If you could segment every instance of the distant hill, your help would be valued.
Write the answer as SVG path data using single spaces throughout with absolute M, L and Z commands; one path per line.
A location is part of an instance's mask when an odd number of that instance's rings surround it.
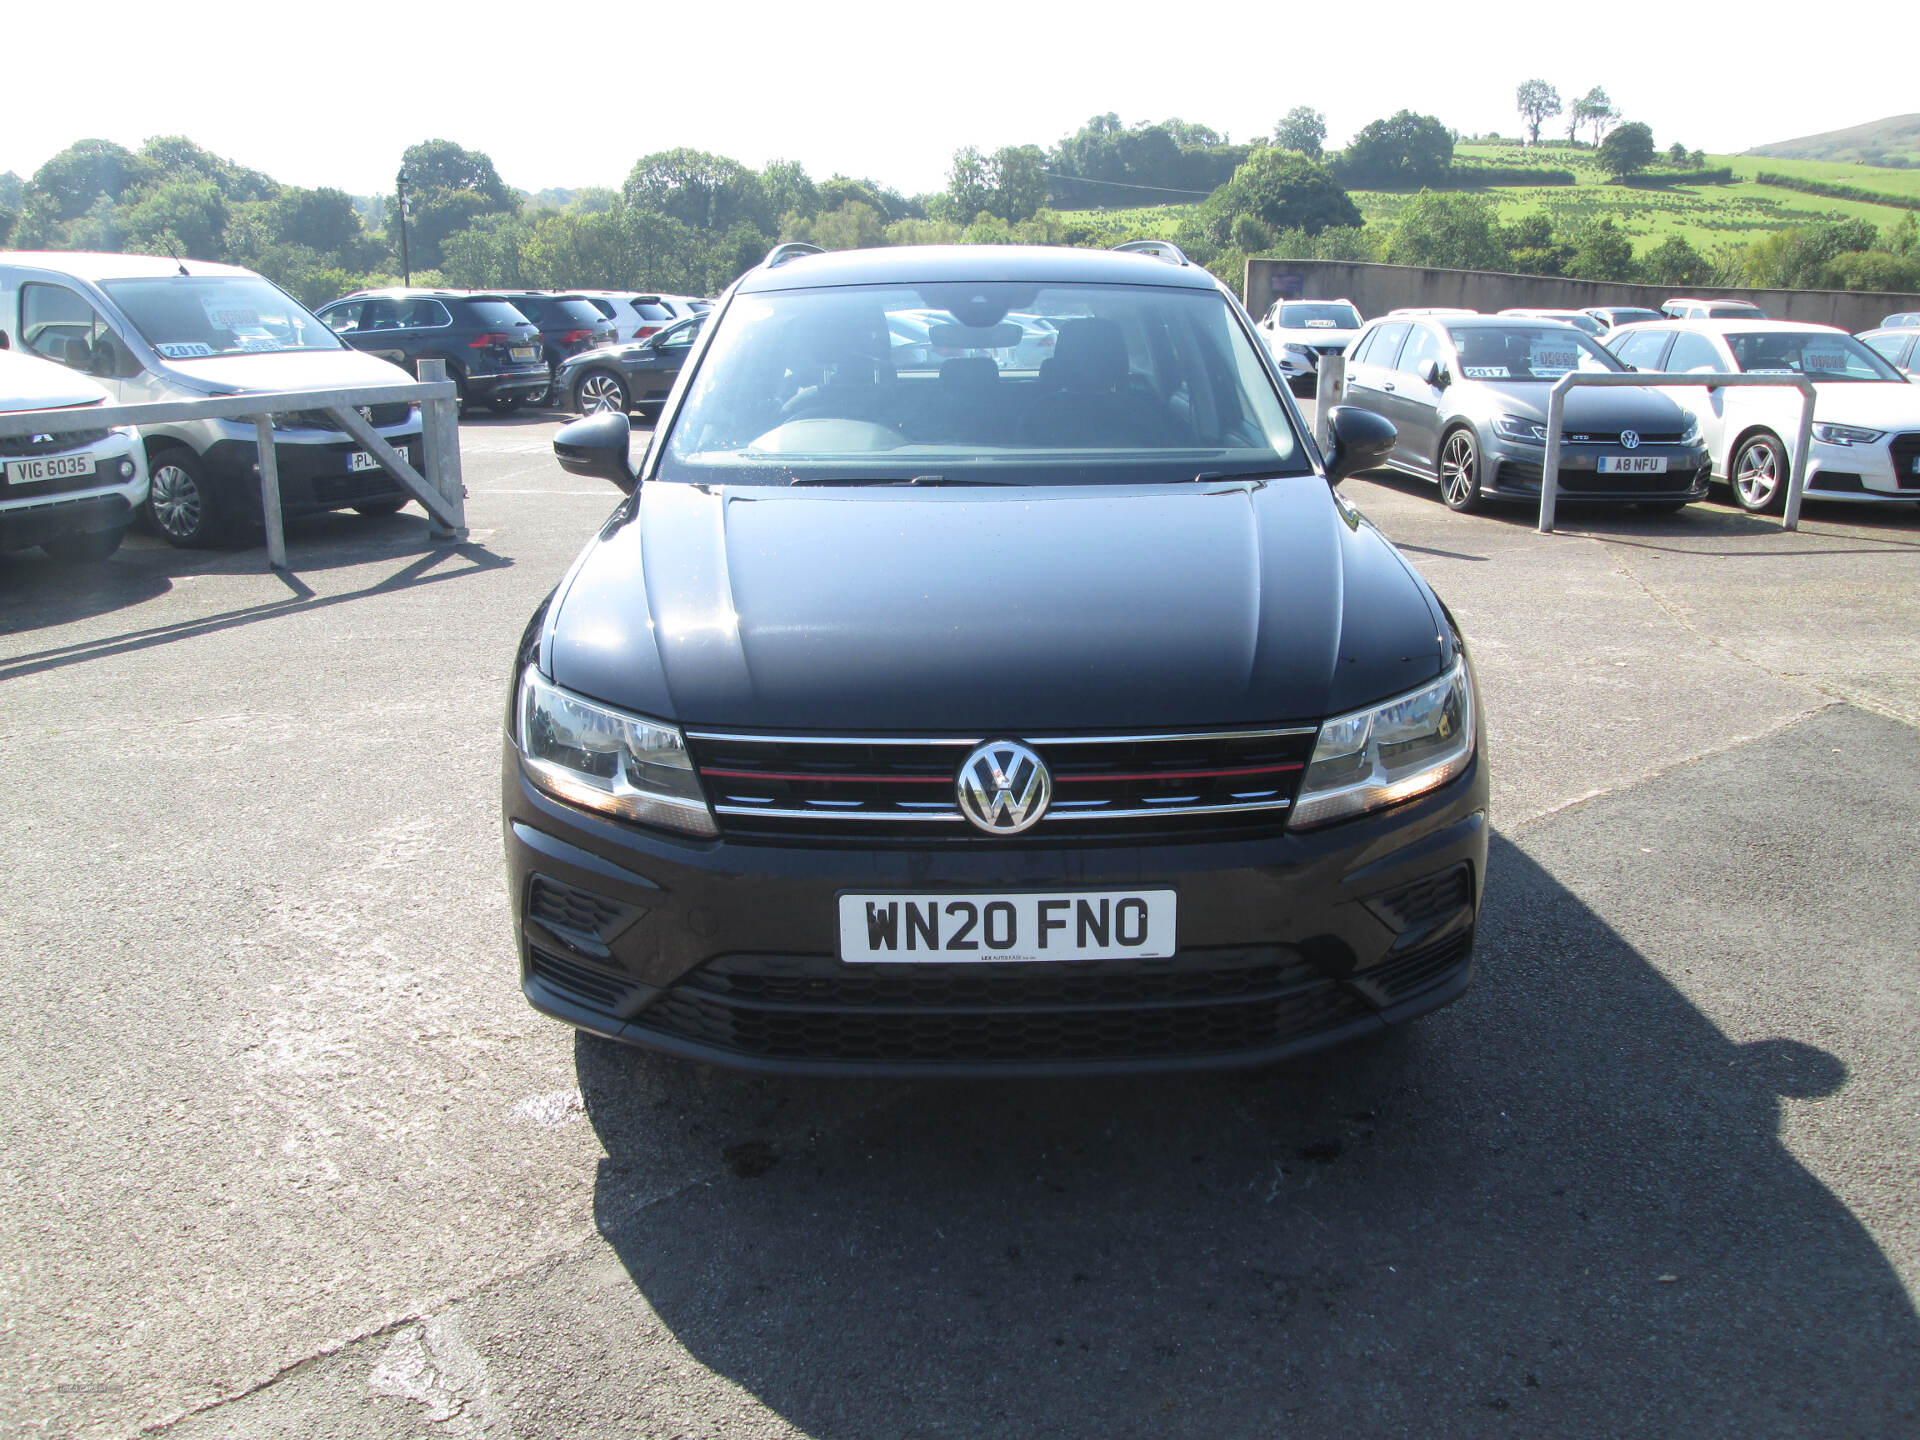
M 1903 168 L 1920 165 L 1920 114 L 1908 114 L 1837 130 L 1760 146 L 1744 153 L 1751 156 L 1857 163 Z

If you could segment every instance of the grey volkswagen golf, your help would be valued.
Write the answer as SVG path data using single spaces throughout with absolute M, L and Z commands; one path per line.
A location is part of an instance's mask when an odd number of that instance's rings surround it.
M 1487 784 L 1473 677 L 1459 630 L 1424 580 L 1333 488 L 1342 472 L 1382 457 L 1392 428 L 1356 408 L 1333 411 L 1334 449 L 1321 457 L 1239 301 L 1170 245 L 1144 255 L 992 246 L 833 252 L 784 245 L 722 298 L 688 360 L 638 474 L 629 470 L 629 419 L 616 411 L 573 422 L 554 441 L 561 464 L 631 492 L 528 625 L 514 670 L 503 757 L 504 836 L 525 994 L 536 1007 L 586 1030 L 683 1055 L 772 1070 L 997 1074 L 1253 1064 L 1378 1031 L 1454 999 L 1466 988 L 1488 847 Z M 1031 315 L 1058 326 L 1045 359 L 1017 344 Z M 928 343 L 902 343 L 901 316 L 928 317 Z
M 1390 419 L 1399 433 L 1386 466 L 1437 483 L 1448 507 L 1470 512 L 1488 498 L 1538 503 L 1545 455 L 1547 408 L 1551 384 L 1573 370 L 1620 372 L 1630 369 L 1570 324 L 1497 316 L 1448 316 L 1371 322 L 1348 350 L 1346 399 Z M 1575 388 L 1567 396 L 1558 482 L 1563 499 L 1631 503 L 1674 510 L 1707 496 L 1711 460 L 1692 412 L 1651 388 Z

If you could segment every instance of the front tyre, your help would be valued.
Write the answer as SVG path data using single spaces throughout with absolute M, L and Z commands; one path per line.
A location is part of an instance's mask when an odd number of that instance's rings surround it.
M 624 383 L 615 373 L 598 369 L 587 372 L 575 386 L 576 409 L 583 415 L 606 413 L 627 413 L 631 399 Z
M 199 457 L 184 449 L 168 449 L 150 463 L 150 488 L 145 510 L 155 530 L 173 546 L 184 548 L 201 548 L 218 544 L 225 538 L 226 528 L 215 502 L 204 464 Z
M 1783 509 L 1790 476 L 1790 463 L 1783 441 L 1771 432 L 1761 431 L 1744 439 L 1734 453 L 1728 469 L 1729 479 L 1735 503 L 1750 514 L 1778 513 Z
M 1470 513 L 1480 508 L 1482 502 L 1480 460 L 1476 439 L 1470 430 L 1462 428 L 1451 431 L 1443 440 L 1439 463 L 1441 497 L 1448 508 L 1461 513 Z
M 409 503 L 405 497 L 357 503 L 350 507 L 361 516 L 378 517 L 393 515 L 402 510 Z

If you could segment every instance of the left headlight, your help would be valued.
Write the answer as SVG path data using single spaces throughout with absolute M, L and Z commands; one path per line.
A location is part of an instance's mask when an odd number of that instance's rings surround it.
M 1494 431 L 1503 438 L 1527 443 L 1545 445 L 1548 433 L 1544 424 L 1522 416 L 1507 414 L 1495 415 L 1492 423 Z
M 518 747 L 530 778 L 541 790 L 564 802 L 617 818 L 707 838 L 719 834 L 682 735 L 676 727 L 589 701 L 550 683 L 531 665 L 521 675 L 516 713 Z
M 1476 744 L 1472 689 L 1464 656 L 1441 678 L 1388 702 L 1324 722 L 1290 817 L 1291 828 L 1308 828 L 1378 810 L 1432 790 L 1461 774 L 1469 764 Z
M 1846 446 L 1875 443 L 1883 438 L 1886 432 L 1860 427 L 1827 423 L 1818 423 L 1812 426 L 1812 433 L 1815 438 L 1825 443 Z

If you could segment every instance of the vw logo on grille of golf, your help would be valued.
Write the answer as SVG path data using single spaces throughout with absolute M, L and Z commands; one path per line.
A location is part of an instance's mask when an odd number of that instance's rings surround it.
M 1042 817 L 1051 799 L 1051 776 L 1042 758 L 1029 747 L 1014 741 L 990 741 L 974 749 L 963 762 L 956 783 L 961 812 L 976 828 L 994 835 L 1014 835 L 1026 831 Z
M 1624 448 L 1631 450 L 1637 449 L 1641 438 L 1637 432 L 1629 429 L 1621 432 L 1620 442 Z

